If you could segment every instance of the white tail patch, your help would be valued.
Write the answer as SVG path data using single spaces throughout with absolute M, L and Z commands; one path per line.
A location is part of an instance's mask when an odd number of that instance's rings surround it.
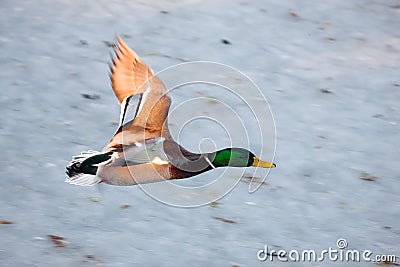
M 81 173 L 71 177 L 67 177 L 65 180 L 65 182 L 70 184 L 84 186 L 92 186 L 96 184 L 101 182 L 101 179 L 95 175 L 85 174 L 84 174 Z

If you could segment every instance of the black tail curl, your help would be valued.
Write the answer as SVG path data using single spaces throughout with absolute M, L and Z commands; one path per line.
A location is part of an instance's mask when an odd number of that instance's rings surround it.
M 98 163 L 99 164 L 106 161 L 110 159 L 113 152 L 109 152 L 101 154 L 96 154 L 92 156 L 88 157 L 87 158 L 87 154 L 92 153 L 90 152 L 86 153 L 82 153 L 80 156 L 74 157 L 74 158 L 66 168 L 66 173 L 69 177 L 73 177 L 82 174 L 87 174 L 96 175 L 98 167 Z

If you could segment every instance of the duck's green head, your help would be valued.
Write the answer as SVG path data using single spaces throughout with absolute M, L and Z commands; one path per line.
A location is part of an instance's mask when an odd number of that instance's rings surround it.
M 275 168 L 276 164 L 261 160 L 248 150 L 243 148 L 226 148 L 215 152 L 212 162 L 215 167 L 222 167 L 226 166 L 235 167 L 250 167 L 250 166 L 266 168 Z

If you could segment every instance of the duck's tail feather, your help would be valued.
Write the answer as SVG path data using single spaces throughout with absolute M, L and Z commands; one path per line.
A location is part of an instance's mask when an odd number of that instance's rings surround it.
M 72 160 L 66 168 L 66 173 L 68 176 L 65 180 L 65 182 L 76 185 L 86 186 L 90 186 L 101 182 L 100 178 L 96 176 L 98 165 L 102 163 L 105 163 L 111 159 L 112 152 L 101 153 L 101 152 L 89 150 L 90 151 L 83 151 L 80 155 L 74 156 Z
M 101 182 L 101 179 L 95 175 L 88 174 L 84 174 L 80 173 L 72 177 L 67 177 L 65 180 L 65 182 L 70 184 L 84 186 L 92 186 Z

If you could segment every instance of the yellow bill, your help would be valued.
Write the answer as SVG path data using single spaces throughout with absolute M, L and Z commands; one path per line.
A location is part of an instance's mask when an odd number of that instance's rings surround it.
M 276 164 L 270 162 L 264 161 L 256 157 L 254 157 L 254 160 L 252 166 L 256 167 L 267 168 L 275 168 L 276 166 Z

